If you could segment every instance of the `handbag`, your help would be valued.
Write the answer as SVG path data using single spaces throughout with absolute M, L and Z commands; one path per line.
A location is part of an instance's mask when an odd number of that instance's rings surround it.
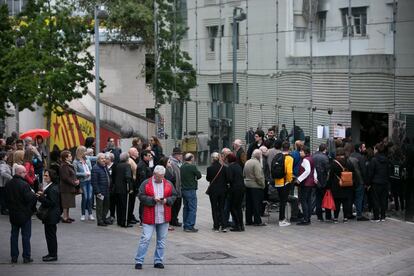
M 208 195 L 209 195 L 210 191 L 211 184 L 214 182 L 220 173 L 224 165 L 221 165 L 220 169 L 219 170 L 213 179 L 210 183 L 205 193 Z
M 328 188 L 328 191 L 327 189 L 323 198 L 321 207 L 325 209 L 327 209 L 335 211 L 336 210 L 335 203 L 331 192 Z
M 37 218 L 43 222 L 45 219 L 46 221 L 47 215 L 48 217 L 49 208 L 47 208 L 42 205 L 38 208 L 38 209 L 36 213 Z
M 335 176 L 338 178 L 340 187 L 352 187 L 353 185 L 353 173 L 349 171 L 348 171 L 336 160 L 334 160 L 341 168 L 342 169 L 341 176 Z

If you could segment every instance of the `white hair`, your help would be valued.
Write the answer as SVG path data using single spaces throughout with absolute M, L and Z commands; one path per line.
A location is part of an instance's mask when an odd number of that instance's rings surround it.
M 242 141 L 240 139 L 236 139 L 233 143 L 238 146 L 242 146 Z
M 252 154 L 252 158 L 258 159 L 258 160 L 260 159 L 262 155 L 262 151 L 258 149 L 255 149 Z
M 215 152 L 214 151 L 211 155 L 211 159 L 214 160 L 219 160 L 219 153 Z
M 106 152 L 105 155 L 105 159 L 109 159 L 109 160 L 113 161 L 115 157 L 113 153 L 109 152 Z
M 92 148 L 87 148 L 86 151 L 86 155 L 92 156 L 94 152 Z
M 105 158 L 105 154 L 103 153 L 98 153 L 97 156 L 98 159 L 102 157 Z
M 129 159 L 129 154 L 126 152 L 122 152 L 120 155 L 120 161 L 123 162 Z
M 165 175 L 166 170 L 164 166 L 158 165 L 154 168 L 154 169 L 153 173 L 156 174 L 160 174 Z
M 194 156 L 192 153 L 189 153 L 185 154 L 184 160 L 188 162 L 189 161 L 193 160 Z

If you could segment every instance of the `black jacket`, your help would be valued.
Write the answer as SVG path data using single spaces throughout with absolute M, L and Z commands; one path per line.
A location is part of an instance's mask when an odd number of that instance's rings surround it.
M 130 191 L 133 190 L 133 186 L 131 186 L 132 182 L 132 173 L 130 164 L 126 160 L 125 162 L 121 162 L 117 164 L 113 170 L 112 178 L 113 180 L 113 185 L 112 192 L 118 194 L 126 194 Z
M 9 219 L 11 224 L 18 225 L 23 225 L 27 220 L 31 219 L 33 212 L 34 207 L 37 201 L 37 198 L 34 192 L 30 187 L 28 183 L 21 177 L 15 174 L 12 179 L 6 184 L 6 198 L 9 209 Z
M 259 144 L 255 141 L 249 145 L 247 152 L 246 160 L 250 160 L 253 152 L 255 149 L 259 149 L 260 147 L 264 145 L 264 143 Z
M 332 190 L 332 194 L 334 198 L 351 198 L 352 196 L 353 191 L 353 187 L 341 187 L 339 184 L 339 179 L 341 176 L 342 170 L 341 166 L 334 161 L 332 161 L 327 188 L 329 188 Z M 345 165 L 342 164 L 347 170 L 353 172 L 354 174 L 354 170 L 352 164 L 349 160 L 346 160 Z
M 227 168 L 227 179 L 230 185 L 230 192 L 236 190 L 244 190 L 245 188 L 243 174 L 243 170 L 240 165 L 236 162 L 230 164 Z
M 368 176 L 370 186 L 371 185 L 388 185 L 389 183 L 389 163 L 390 165 L 388 158 L 383 154 L 377 153 L 370 162 L 369 167 Z
M 136 186 L 138 190 L 140 186 L 146 179 L 152 177 L 152 171 L 149 167 L 149 164 L 143 160 L 141 159 L 137 165 L 136 174 Z
M 314 166 L 317 172 L 318 182 L 318 187 L 322 188 L 326 187 L 330 168 L 330 164 L 328 156 L 322 152 L 318 151 L 312 155 L 312 157 L 314 162 Z
M 59 188 L 57 184 L 53 183 L 45 190 L 43 196 L 42 196 L 37 199 L 41 202 L 41 206 L 48 208 L 47 216 L 46 217 L 44 221 L 43 219 L 43 224 L 58 224 L 60 220 L 61 211 L 60 210 L 60 197 Z
M 210 195 L 211 194 L 224 194 L 226 191 L 228 186 L 227 185 L 228 181 L 227 180 L 227 168 L 226 166 L 222 166 L 218 161 L 214 161 L 212 165 L 207 168 L 207 172 L 206 179 L 210 184 L 208 190 Z M 222 168 L 220 172 L 220 170 L 221 166 Z

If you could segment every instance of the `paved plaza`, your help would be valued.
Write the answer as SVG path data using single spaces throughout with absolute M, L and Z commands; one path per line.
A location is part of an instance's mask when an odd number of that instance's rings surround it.
M 77 209 L 71 209 L 71 216 L 77 220 L 74 224 L 58 224 L 59 261 L 52 263 L 42 263 L 41 256 L 48 254 L 42 226 L 38 219 L 33 219 L 32 234 L 32 256 L 35 261 L 31 264 L 22 264 L 21 256 L 17 265 L 10 265 L 9 241 L 10 225 L 6 216 L 0 216 L 0 275 L 165 275 L 328 275 L 414 275 L 414 225 L 406 222 L 390 219 L 383 223 L 361 222 L 351 221 L 346 224 L 341 223 L 333 224 L 318 222 L 314 216 L 312 225 L 307 227 L 293 225 L 285 228 L 277 226 L 277 213 L 272 213 L 270 218 L 263 218 L 269 225 L 264 227 L 247 226 L 245 232 L 237 233 L 215 233 L 211 231 L 212 221 L 208 197 L 204 193 L 208 183 L 203 178 L 199 186 L 199 205 L 196 226 L 201 230 L 197 233 L 186 233 L 179 229 L 169 232 L 164 270 L 153 269 L 152 263 L 153 251 L 155 244 L 153 239 L 142 271 L 134 270 L 134 258 L 141 230 L 138 226 L 126 229 L 115 226 L 97 227 L 95 222 L 80 222 L 80 200 L 78 196 Z

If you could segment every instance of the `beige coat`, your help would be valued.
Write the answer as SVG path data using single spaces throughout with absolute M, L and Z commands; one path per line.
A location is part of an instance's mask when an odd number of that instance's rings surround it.
M 260 160 L 254 159 L 256 158 L 252 158 L 246 162 L 244 167 L 243 174 L 243 175 L 245 179 L 245 186 L 248 188 L 257 188 L 264 189 L 265 187 L 265 179 L 262 167 L 259 161 Z

